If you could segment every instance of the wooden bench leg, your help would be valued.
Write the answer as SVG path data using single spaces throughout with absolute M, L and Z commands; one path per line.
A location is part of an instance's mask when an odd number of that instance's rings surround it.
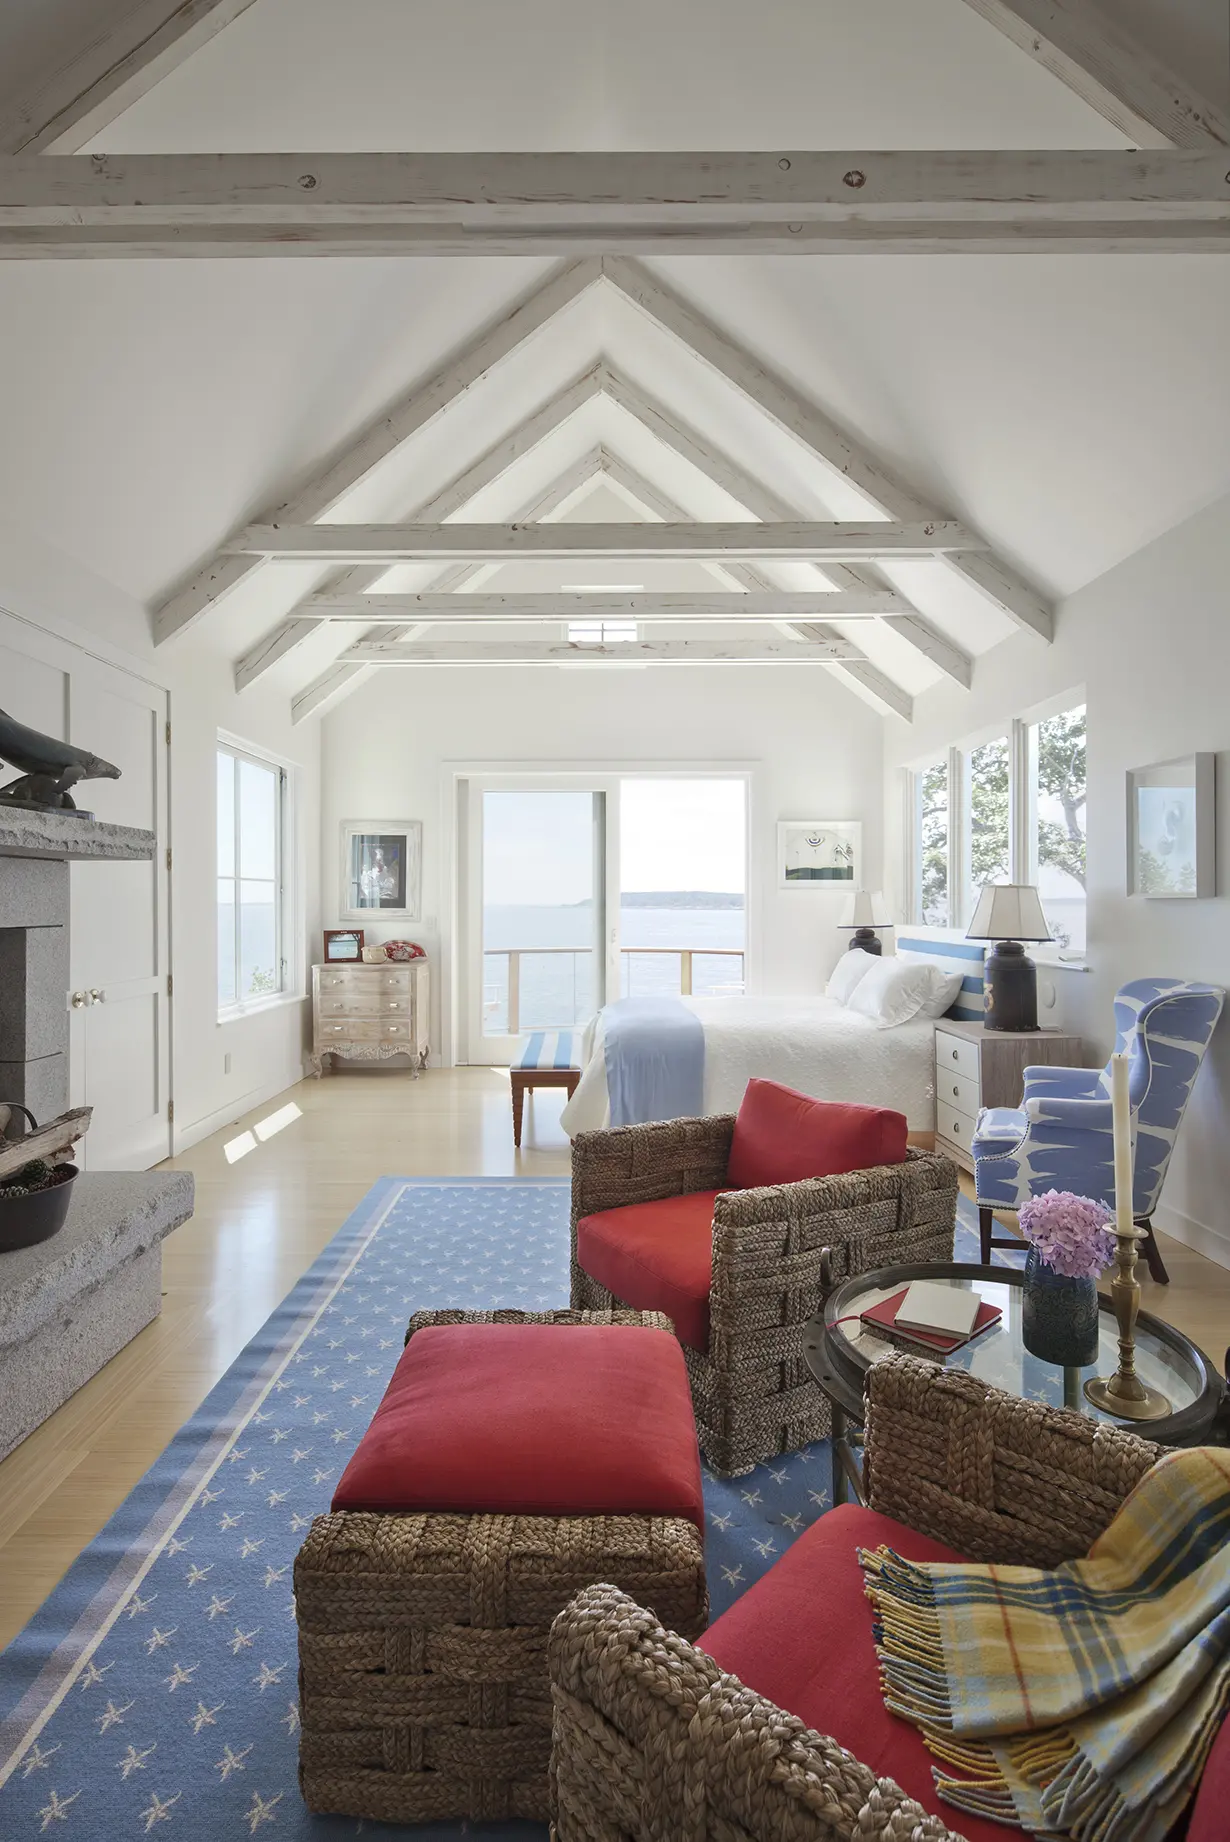
M 992 1237 L 994 1223 L 993 1210 L 980 1206 L 978 1211 L 980 1238 L 980 1264 L 987 1265 L 991 1263 Z
M 1169 1275 L 1156 1241 L 1151 1220 L 1147 1219 L 1136 1224 L 1145 1231 L 1145 1238 L 1139 1245 L 1138 1251 L 1144 1258 L 1150 1276 L 1155 1283 L 1169 1284 Z
M 521 1146 L 525 1092 L 529 1084 L 524 1072 L 514 1070 L 510 1072 L 511 1084 L 514 1145 L 518 1150 Z

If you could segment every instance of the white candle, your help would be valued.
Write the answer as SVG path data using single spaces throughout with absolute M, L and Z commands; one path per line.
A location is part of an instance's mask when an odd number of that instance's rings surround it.
M 1133 1171 L 1129 1087 L 1129 1062 L 1126 1056 L 1116 1053 L 1111 1057 L 1113 1139 L 1115 1188 L 1116 1228 L 1120 1234 L 1131 1233 L 1134 1223 L 1133 1198 Z

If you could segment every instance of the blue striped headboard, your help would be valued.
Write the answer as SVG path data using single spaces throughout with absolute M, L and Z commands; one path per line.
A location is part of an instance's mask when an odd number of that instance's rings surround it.
M 906 933 L 897 939 L 897 952 L 929 957 L 946 972 L 960 971 L 963 975 L 961 989 L 946 1015 L 962 1021 L 981 1022 L 984 1014 L 984 961 L 986 949 L 985 944 L 960 938 L 930 938 Z

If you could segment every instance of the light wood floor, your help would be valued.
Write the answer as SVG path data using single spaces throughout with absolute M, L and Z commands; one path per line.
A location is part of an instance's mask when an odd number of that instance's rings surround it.
M 196 1215 L 165 1243 L 163 1315 L 0 1465 L 0 1646 L 20 1629 L 380 1175 L 566 1175 L 569 1146 L 557 1123 L 563 1092 L 541 1089 L 527 1101 L 525 1144 L 520 1155 L 512 1147 L 508 1078 L 496 1070 L 430 1070 L 421 1078 L 375 1070 L 302 1083 L 168 1165 L 195 1172 Z M 1219 1359 L 1230 1328 L 1230 1272 L 1161 1237 L 1173 1284 L 1166 1290 L 1145 1284 L 1146 1307 L 1166 1317 Z M 292 1102 L 301 1114 L 263 1142 L 251 1129 Z M 250 1149 L 230 1163 L 225 1151 L 248 1132 Z

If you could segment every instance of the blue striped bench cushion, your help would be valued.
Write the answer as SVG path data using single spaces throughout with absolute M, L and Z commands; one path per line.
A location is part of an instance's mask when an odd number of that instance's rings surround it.
M 574 1042 L 579 1045 L 579 1032 L 568 1030 L 554 1031 L 539 1031 L 531 1033 L 513 1060 L 511 1066 L 515 1069 L 569 1070 L 580 1067 L 574 1056 Z

